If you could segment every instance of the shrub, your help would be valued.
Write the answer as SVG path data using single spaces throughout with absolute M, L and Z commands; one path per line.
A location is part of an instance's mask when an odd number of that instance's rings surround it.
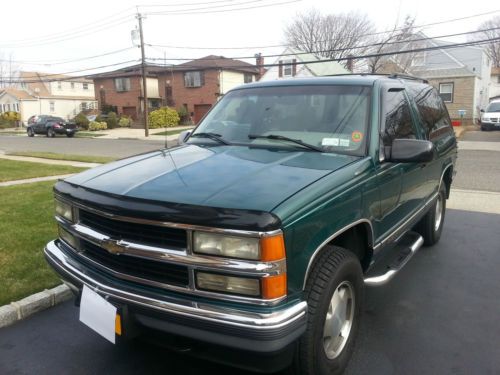
M 10 111 L 0 114 L 0 128 L 7 128 L 15 126 L 21 120 L 21 116 L 19 112 Z
M 107 104 L 103 104 L 101 108 L 102 113 L 117 112 L 117 106 L 115 106 Z
M 88 129 L 89 123 L 89 121 L 85 115 L 81 112 L 74 118 L 74 121 L 78 127 L 85 129 Z
M 107 118 L 104 121 L 106 122 L 107 126 L 108 129 L 112 129 L 118 127 L 118 118 L 116 113 L 114 112 L 110 112 L 107 114 Z
M 179 125 L 180 118 L 176 110 L 168 107 L 163 107 L 150 113 L 149 114 L 149 126 L 151 129 L 165 127 L 171 127 Z
M 105 130 L 107 129 L 107 125 L 106 122 L 91 121 L 88 125 L 88 130 L 93 131 L 101 130 Z
M 131 120 L 130 118 L 126 116 L 122 116 L 118 122 L 118 125 L 121 127 L 128 127 L 130 126 L 132 121 Z
M 185 106 L 181 106 L 177 111 L 178 114 L 180 118 L 180 123 L 183 125 L 190 125 L 192 124 L 192 120 L 191 122 L 188 111 L 186 107 Z

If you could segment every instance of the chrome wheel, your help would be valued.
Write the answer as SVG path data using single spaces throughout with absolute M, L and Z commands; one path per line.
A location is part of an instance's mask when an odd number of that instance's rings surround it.
M 330 359 L 333 359 L 340 355 L 347 342 L 353 325 L 355 306 L 355 296 L 353 287 L 349 281 L 343 281 L 336 289 L 333 295 L 328 308 L 324 325 L 323 336 L 323 344 L 326 356 Z
M 442 199 L 443 199 L 441 194 L 439 194 L 436 202 L 435 213 L 435 217 L 434 230 L 437 232 L 439 229 L 441 225 L 443 213 L 443 204 Z

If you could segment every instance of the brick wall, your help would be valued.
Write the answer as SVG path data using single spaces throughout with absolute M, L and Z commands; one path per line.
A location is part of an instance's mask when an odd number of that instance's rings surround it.
M 95 79 L 94 84 L 95 94 L 99 105 L 99 109 L 101 109 L 103 104 L 102 99 L 101 90 L 104 90 L 105 104 L 116 106 L 119 115 L 124 114 L 124 107 L 128 107 L 126 114 L 131 115 L 128 111 L 133 107 L 135 107 L 135 114 L 134 119 L 138 119 L 140 115 L 140 111 L 141 105 L 140 106 L 141 96 L 141 80 L 139 76 L 135 77 L 130 77 L 130 91 L 122 92 L 117 92 L 115 88 L 114 78 Z
M 454 83 L 453 96 L 453 102 L 445 104 L 452 120 L 461 120 L 457 110 L 463 109 L 467 111 L 464 119 L 464 123 L 470 124 L 473 122 L 474 108 L 473 109 L 474 101 L 474 77 L 457 77 L 453 78 L 429 79 L 429 83 L 439 91 L 439 83 Z
M 184 80 L 184 72 L 180 72 L 166 73 L 159 76 L 160 96 L 165 97 L 165 89 L 166 85 L 170 85 L 172 89 L 173 106 L 178 110 L 182 105 L 187 104 L 187 108 L 188 112 L 191 116 L 193 121 L 196 123 L 201 119 L 195 117 L 195 105 L 212 105 L 216 103 L 220 89 L 219 84 L 219 74 L 218 70 L 212 69 L 204 71 L 204 85 L 200 87 L 185 87 Z

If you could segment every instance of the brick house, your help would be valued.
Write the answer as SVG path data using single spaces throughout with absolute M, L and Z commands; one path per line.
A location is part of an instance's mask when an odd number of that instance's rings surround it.
M 134 120 L 139 120 L 142 112 L 143 95 L 141 65 L 136 65 L 109 72 L 87 76 L 94 81 L 95 95 L 98 101 L 99 110 L 106 106 L 112 106 L 116 108 L 116 112 L 120 115 L 126 115 L 130 117 Z M 160 67 L 153 65 L 146 66 L 146 80 L 148 99 L 148 110 L 153 110 L 161 106 L 162 100 L 158 88 L 158 71 Z
M 160 92 L 164 93 L 166 104 L 176 108 L 185 107 L 193 122 L 197 123 L 216 102 L 222 96 L 231 89 L 242 84 L 257 81 L 258 69 L 254 65 L 241 61 L 219 56 L 210 55 L 205 57 L 174 66 L 159 74 Z
M 149 64 L 146 69 L 147 81 L 148 107 L 149 111 L 162 106 L 169 106 L 177 109 L 185 107 L 191 120 L 197 123 L 219 98 L 235 86 L 249 82 L 255 81 L 258 74 L 257 68 L 253 65 L 242 61 L 211 55 L 174 66 L 168 67 Z M 104 105 L 115 106 L 118 114 L 130 115 L 134 120 L 140 120 L 143 98 L 142 92 L 141 65 L 136 65 L 110 72 L 92 75 L 88 77 L 94 80 L 95 92 L 101 111 Z M 135 125 L 143 126 L 140 121 Z

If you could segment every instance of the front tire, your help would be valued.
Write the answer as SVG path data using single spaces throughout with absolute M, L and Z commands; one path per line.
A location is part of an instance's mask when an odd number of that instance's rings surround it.
M 34 137 L 35 134 L 32 128 L 28 128 L 27 131 L 28 136 L 30 137 Z
M 362 270 L 359 260 L 354 254 L 343 248 L 333 246 L 329 246 L 315 263 L 306 285 L 305 293 L 308 304 L 308 318 L 306 331 L 299 341 L 298 348 L 294 361 L 293 370 L 295 374 L 306 375 L 324 375 L 341 374 L 347 365 L 352 353 L 355 339 L 359 326 L 360 315 L 362 310 L 364 285 Z
M 74 135 L 74 133 L 68 133 L 66 134 L 68 138 L 72 138 Z
M 424 239 L 424 246 L 431 246 L 435 244 L 439 241 L 443 229 L 446 209 L 446 189 L 444 181 L 442 181 L 439 190 L 438 197 L 434 205 L 420 221 L 416 226 L 415 229 Z
M 53 129 L 51 128 L 50 127 L 47 131 L 47 137 L 52 138 L 56 137 L 55 136 L 55 133 Z

